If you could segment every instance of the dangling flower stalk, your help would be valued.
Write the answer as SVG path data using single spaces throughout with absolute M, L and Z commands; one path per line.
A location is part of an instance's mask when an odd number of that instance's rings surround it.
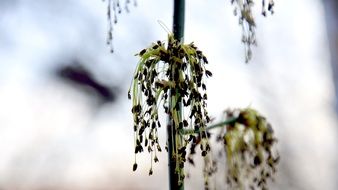
M 118 14 L 121 14 L 122 12 L 122 6 L 120 2 L 120 0 L 107 0 L 107 17 L 108 29 L 106 43 L 110 46 L 110 50 L 112 54 L 114 51 L 113 41 L 114 35 L 113 37 L 114 26 L 118 21 Z M 132 0 L 125 0 L 124 4 L 124 8 L 127 13 L 129 13 L 129 8 L 131 1 Z M 138 1 L 134 0 L 134 6 L 137 6 L 137 2 Z M 106 0 L 102 0 L 104 1 Z
M 239 22 L 239 24 L 242 28 L 242 43 L 244 44 L 245 56 L 245 62 L 247 63 L 251 60 L 252 56 L 252 45 L 257 46 L 255 30 L 256 26 L 255 17 L 254 19 L 252 8 L 254 5 L 254 1 L 252 0 L 231 0 L 231 4 L 233 4 L 234 8 L 233 12 L 235 16 L 238 16 Z M 274 2 L 273 0 L 269 0 L 268 4 L 267 9 L 272 15 L 274 12 L 273 8 L 274 6 Z M 262 12 L 261 12 L 263 16 L 267 16 L 266 5 L 266 0 L 262 0 Z

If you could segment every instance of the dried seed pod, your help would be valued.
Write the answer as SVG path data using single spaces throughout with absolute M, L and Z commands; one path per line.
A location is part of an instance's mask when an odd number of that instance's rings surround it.
M 137 163 L 134 163 L 133 167 L 133 171 L 136 171 L 137 167 Z
M 211 77 L 212 75 L 212 73 L 208 70 L 205 71 L 207 77 Z
M 142 55 L 148 50 L 144 49 L 140 51 L 139 54 L 140 56 L 144 56 Z
M 159 162 L 159 160 L 157 156 L 154 157 L 154 162 L 157 163 L 155 162 Z

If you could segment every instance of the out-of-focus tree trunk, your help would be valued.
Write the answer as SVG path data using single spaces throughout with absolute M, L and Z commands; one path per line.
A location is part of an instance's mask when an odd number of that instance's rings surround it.
M 331 61 L 335 91 L 336 101 L 335 110 L 336 108 L 336 112 L 338 115 L 338 4 L 337 0 L 323 0 L 324 7 L 325 11 L 326 22 L 328 35 L 330 50 L 331 57 Z
M 325 11 L 326 22 L 328 37 L 330 49 L 331 59 L 331 64 L 333 77 L 333 81 L 335 90 L 335 109 L 337 116 L 338 114 L 338 4 L 337 0 L 323 0 L 324 7 Z M 336 180 L 336 187 L 338 187 L 338 183 Z

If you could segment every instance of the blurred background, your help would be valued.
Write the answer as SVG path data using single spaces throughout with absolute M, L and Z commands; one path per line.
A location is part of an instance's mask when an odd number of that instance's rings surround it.
M 136 53 L 156 40 L 166 40 L 167 32 L 158 22 L 158 19 L 170 29 L 172 25 L 173 1 L 137 0 L 137 7 L 133 1 L 129 4 L 129 14 L 122 8 L 122 14 L 118 16 L 118 22 L 114 27 L 114 53 L 110 54 L 110 47 L 106 44 L 107 28 L 107 3 L 99 0 L 0 0 L 0 189 L 7 190 L 55 190 L 79 189 L 84 190 L 136 190 L 168 189 L 167 154 L 160 155 L 160 162 L 154 166 L 154 175 L 148 176 L 150 161 L 149 155 L 138 156 L 139 169 L 132 173 L 134 157 L 131 103 L 127 98 L 127 93 L 137 61 Z M 271 189 L 320 190 L 338 190 L 337 137 L 337 121 L 338 41 L 338 6 L 334 0 L 275 0 L 275 15 L 264 18 L 260 14 L 262 3 L 258 0 L 255 7 L 258 47 L 253 49 L 253 60 L 248 64 L 244 63 L 244 48 L 240 41 L 242 32 L 229 0 L 206 1 L 202 0 L 186 0 L 186 19 L 185 42 L 193 41 L 207 55 L 209 62 L 208 68 L 213 72 L 213 77 L 208 80 L 209 114 L 218 118 L 225 108 L 254 107 L 267 117 L 274 127 L 281 159 L 275 182 L 270 184 Z M 186 189 L 203 189 L 202 164 L 195 168 L 186 168 L 192 172 L 192 179 L 186 180 Z M 160 131 L 163 139 L 160 143 L 165 144 L 165 131 Z M 124 8 L 124 1 L 119 0 Z

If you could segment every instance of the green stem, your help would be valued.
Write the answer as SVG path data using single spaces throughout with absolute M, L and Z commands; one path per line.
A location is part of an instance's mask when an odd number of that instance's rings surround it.
M 176 138 L 177 131 L 176 133 L 175 127 L 173 124 L 173 119 L 169 114 L 168 121 L 167 129 L 168 141 L 168 155 L 169 177 L 169 189 L 172 190 L 184 190 L 184 183 L 179 183 L 179 176 L 175 171 L 177 164 L 175 157 L 176 151 L 176 141 L 180 139 Z M 183 42 L 184 30 L 184 26 L 185 4 L 185 0 L 174 0 L 174 9 L 173 28 L 174 38 L 182 42 Z M 172 107 L 173 101 L 173 97 L 175 97 L 177 101 L 177 96 L 178 94 L 174 91 L 176 90 L 170 90 L 170 96 L 169 103 L 170 107 L 169 110 L 173 110 Z M 181 107 L 177 110 L 181 115 Z M 171 96 L 172 93 L 175 93 L 175 96 Z
M 211 125 L 207 127 L 206 126 L 206 131 L 208 131 L 215 128 L 222 127 L 225 125 L 231 124 L 237 121 L 238 118 L 236 117 L 232 117 L 234 118 L 231 118 L 225 121 Z M 193 130 L 195 129 L 182 129 L 181 131 L 180 129 L 180 134 L 183 135 L 193 134 L 195 133 L 199 133 L 204 129 Z
M 174 38 L 182 42 L 183 42 L 184 33 L 185 15 L 185 0 L 174 0 L 174 13 L 173 28 Z

